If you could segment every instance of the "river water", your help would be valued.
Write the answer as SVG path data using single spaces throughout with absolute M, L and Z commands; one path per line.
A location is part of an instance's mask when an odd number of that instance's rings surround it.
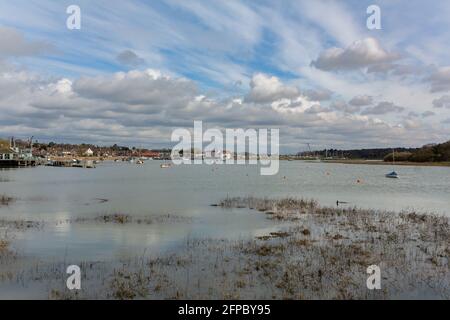
M 260 176 L 258 166 L 242 165 L 185 165 L 161 170 L 159 161 L 148 161 L 143 165 L 108 162 L 101 163 L 94 169 L 41 167 L 0 171 L 0 193 L 17 198 L 16 202 L 0 207 L 0 219 L 42 221 L 48 226 L 43 230 L 33 230 L 16 234 L 13 245 L 22 255 L 55 260 L 68 257 L 84 260 L 114 260 L 140 254 L 154 253 L 175 249 L 191 238 L 225 238 L 242 239 L 272 230 L 274 224 L 259 213 L 248 210 L 226 210 L 210 206 L 228 196 L 284 197 L 291 196 L 317 199 L 321 205 L 335 206 L 337 200 L 348 202 L 347 206 L 392 210 L 413 210 L 450 215 L 450 167 L 397 167 L 401 179 L 388 179 L 383 176 L 392 168 L 381 165 L 354 165 L 292 161 L 281 161 L 279 174 L 272 176 Z M 165 221 L 147 224 L 63 223 L 69 219 L 96 217 L 100 215 L 120 213 L 138 217 L 159 217 L 167 215 L 184 218 L 176 221 Z

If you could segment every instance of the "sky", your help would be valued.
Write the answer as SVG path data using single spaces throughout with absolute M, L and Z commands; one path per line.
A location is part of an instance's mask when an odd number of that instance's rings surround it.
M 178 128 L 192 128 L 194 120 L 202 120 L 205 128 L 280 128 L 280 148 L 287 153 L 305 150 L 308 142 L 315 149 L 335 148 L 412 147 L 450 140 L 450 6 L 450 1 L 395 0 L 383 1 L 304 1 L 162 0 L 158 1 L 50 0 L 0 0 L 0 137 L 33 137 L 40 141 L 55 142 L 134 145 L 148 148 L 171 147 L 171 132 Z M 366 25 L 368 5 L 377 4 L 381 11 L 381 30 L 369 30 Z M 77 4 L 81 10 L 81 30 L 68 30 L 66 8 Z

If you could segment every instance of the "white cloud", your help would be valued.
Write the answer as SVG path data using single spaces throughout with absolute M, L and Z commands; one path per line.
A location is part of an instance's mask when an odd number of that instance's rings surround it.
M 433 104 L 434 108 L 446 108 L 450 109 L 450 97 L 449 95 L 445 95 L 437 99 L 433 100 Z
M 359 106 L 359 107 L 363 106 L 367 106 L 373 103 L 373 97 L 368 95 L 360 95 L 352 98 L 349 102 L 350 105 L 355 106 Z
M 190 80 L 173 78 L 154 70 L 140 71 L 133 70 L 127 73 L 118 73 L 107 76 L 69 80 L 63 78 L 51 81 L 18 72 L 8 74 L 8 81 L 0 81 L 0 91 L 9 83 L 14 83 L 8 88 L 10 96 L 0 96 L 0 112 L 2 112 L 0 135 L 35 135 L 38 139 L 79 142 L 142 144 L 146 146 L 170 146 L 170 133 L 174 127 L 184 127 L 191 128 L 193 119 L 203 120 L 209 127 L 278 127 L 284 137 L 281 142 L 283 146 L 298 146 L 304 138 L 326 144 L 332 140 L 334 144 L 342 142 L 350 146 L 354 143 L 380 144 L 386 136 L 393 136 L 398 141 L 407 141 L 408 128 L 399 129 L 382 120 L 348 113 L 336 113 L 338 108 L 332 109 L 311 101 L 299 94 L 297 88 L 286 85 L 278 79 L 267 76 L 255 75 L 256 83 L 269 87 L 270 94 L 266 96 L 257 96 L 265 102 L 247 101 L 241 97 L 237 97 L 221 100 L 212 97 L 205 93 L 199 95 L 194 83 Z M 13 100 L 16 108 L 9 108 Z
M 431 92 L 435 92 L 450 91 L 450 67 L 442 67 L 437 70 L 427 79 L 431 84 Z
M 310 89 L 312 90 L 308 90 L 303 93 L 310 101 L 323 101 L 330 100 L 333 94 L 333 92 L 329 90 L 325 89 Z
M 145 63 L 145 60 L 137 55 L 136 53 L 130 50 L 125 50 L 123 51 L 117 55 L 117 60 L 122 64 L 132 67 L 136 67 Z
M 33 42 L 26 39 L 25 38 L 22 33 L 12 28 L 4 27 L 0 26 L 0 57 L 11 57 L 28 56 L 37 54 L 45 52 L 51 49 L 49 45 L 42 42 Z
M 83 77 L 76 81 L 73 86 L 74 91 L 84 97 L 92 99 L 101 99 L 116 103 L 124 103 L 136 106 L 133 110 L 139 110 L 156 111 L 155 109 L 160 109 L 167 105 L 168 101 L 180 103 L 190 99 L 195 96 L 197 90 L 195 84 L 191 81 L 182 78 L 176 79 L 166 76 L 162 76 L 159 71 L 149 69 L 144 71 L 133 70 L 126 73 L 121 72 L 117 73 L 112 76 L 96 77 Z
M 435 115 L 435 112 L 431 111 L 426 111 L 421 114 L 422 118 L 425 118 L 430 117 Z
M 356 18 L 351 15 L 351 10 L 342 3 L 340 2 L 327 0 L 325 1 L 305 1 L 299 2 L 299 10 L 298 12 L 304 15 L 314 23 L 321 27 L 328 34 L 338 41 L 342 46 L 346 46 L 358 39 L 360 39 L 362 34 L 361 27 L 355 22 Z
M 347 102 L 340 100 L 336 100 L 338 101 L 334 101 L 330 106 L 332 109 L 346 113 L 347 113 L 351 114 L 360 112 L 361 108 L 361 106 L 354 105 L 350 105 L 346 103 Z
M 250 84 L 250 91 L 246 98 L 246 101 L 259 103 L 263 103 L 272 102 L 284 98 L 292 99 L 300 95 L 299 90 L 295 87 L 285 85 L 276 77 L 258 73 L 252 77 Z
M 315 67 L 326 71 L 341 70 L 353 70 L 394 61 L 400 57 L 396 54 L 390 53 L 383 49 L 378 41 L 374 38 L 364 38 L 366 39 L 356 41 L 348 47 L 344 49 L 340 48 L 333 48 L 325 50 L 317 59 L 311 63 Z
M 390 102 L 381 102 L 376 105 L 377 106 L 367 108 L 360 114 L 367 115 L 382 115 L 390 113 L 399 113 L 404 111 L 405 109 L 404 107 L 396 106 L 394 103 Z

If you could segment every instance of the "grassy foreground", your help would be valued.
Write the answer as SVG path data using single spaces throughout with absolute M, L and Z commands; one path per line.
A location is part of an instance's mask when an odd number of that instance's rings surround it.
M 313 200 L 289 198 L 283 199 L 227 198 L 216 205 L 224 209 L 224 215 L 229 210 L 242 210 L 242 215 L 253 211 L 264 215 L 273 221 L 274 229 L 245 240 L 235 241 L 219 239 L 187 239 L 184 248 L 173 253 L 155 257 L 137 257 L 123 261 L 107 262 L 82 261 L 78 263 L 84 272 L 82 281 L 84 290 L 70 293 L 65 286 L 65 263 L 37 263 L 29 267 L 15 268 L 11 267 L 20 257 L 12 255 L 8 239 L 0 245 L 0 291 L 4 282 L 28 286 L 32 283 L 44 285 L 43 298 L 60 299 L 99 298 L 116 299 L 370 299 L 423 298 L 450 299 L 450 230 L 448 217 L 412 212 L 391 212 L 350 208 L 335 208 L 323 207 Z M 374 264 L 380 266 L 382 279 L 382 290 L 367 290 L 367 267 Z

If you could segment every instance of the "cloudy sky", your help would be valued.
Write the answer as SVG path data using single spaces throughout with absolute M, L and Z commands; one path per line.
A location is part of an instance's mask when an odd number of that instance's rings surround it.
M 375 1 L 225 1 L 166 0 L 156 1 L 97 1 L 0 0 L 0 136 L 36 137 L 39 141 L 113 143 L 150 147 L 171 146 L 170 136 L 173 129 L 181 127 L 192 128 L 194 120 L 203 120 L 206 127 L 235 128 L 280 128 L 280 144 L 284 152 L 304 150 L 307 142 L 316 148 L 341 148 L 415 146 L 450 140 L 450 1 L 376 1 L 381 9 L 382 30 L 367 30 L 367 7 Z M 66 7 L 75 3 L 81 7 L 81 30 L 66 29 Z

